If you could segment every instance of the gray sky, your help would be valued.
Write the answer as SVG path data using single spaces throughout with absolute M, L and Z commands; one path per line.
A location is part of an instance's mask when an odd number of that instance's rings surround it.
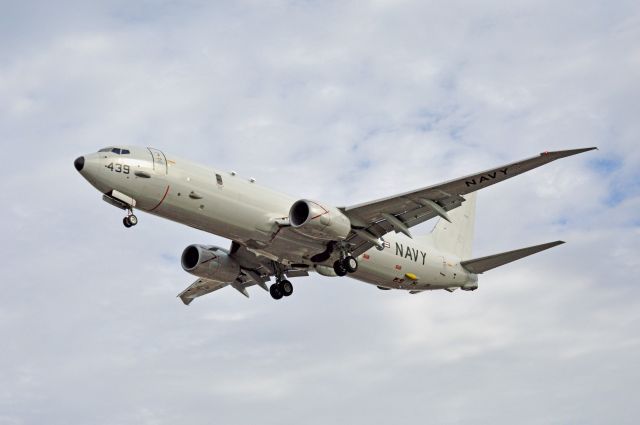
M 308 424 L 347 423 L 636 424 L 640 413 L 636 398 L 640 375 L 640 293 L 637 280 L 640 225 L 640 119 L 640 7 L 637 1 L 417 1 L 325 1 L 219 2 L 188 1 L 4 2 L 0 18 L 0 138 L 4 161 L 0 173 L 4 206 L 1 218 L 3 289 L 0 299 L 0 424 Z M 481 192 L 474 254 L 479 256 L 562 238 L 568 244 L 483 275 L 478 292 L 411 294 L 380 290 L 353 280 L 315 276 L 295 282 L 295 296 L 278 303 L 255 287 L 249 300 L 228 288 L 185 307 L 175 296 L 194 279 L 178 265 L 182 249 L 193 242 L 229 245 L 229 241 L 141 213 L 136 229 L 123 229 L 120 211 L 106 204 L 72 167 L 73 158 L 111 144 L 148 145 L 249 177 L 298 197 L 309 197 L 336 205 L 348 205 L 427 185 L 552 149 L 599 146 L 600 150 L 557 162 Z M 432 221 L 417 231 L 429 232 Z

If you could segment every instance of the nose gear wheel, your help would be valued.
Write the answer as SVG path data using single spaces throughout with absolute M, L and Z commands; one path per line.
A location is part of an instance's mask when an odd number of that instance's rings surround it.
M 126 228 L 129 228 L 138 224 L 138 220 L 137 216 L 133 214 L 132 210 L 130 208 L 129 213 L 126 217 L 123 218 L 123 223 Z

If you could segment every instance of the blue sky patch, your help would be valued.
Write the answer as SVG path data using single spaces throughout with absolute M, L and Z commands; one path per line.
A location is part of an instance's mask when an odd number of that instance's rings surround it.
M 622 165 L 622 160 L 618 158 L 608 157 L 610 158 L 601 158 L 593 160 L 589 162 L 589 166 L 593 169 L 600 174 L 605 175 L 609 175 L 620 169 Z

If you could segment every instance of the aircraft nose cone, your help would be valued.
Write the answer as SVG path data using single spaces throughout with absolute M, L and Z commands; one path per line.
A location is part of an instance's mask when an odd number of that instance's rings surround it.
M 81 157 L 79 157 L 74 161 L 74 165 L 76 169 L 76 170 L 80 172 L 83 168 L 84 167 L 85 159 L 82 155 Z

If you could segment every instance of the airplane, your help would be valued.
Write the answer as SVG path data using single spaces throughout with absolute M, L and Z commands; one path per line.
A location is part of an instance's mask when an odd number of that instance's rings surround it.
M 104 201 L 127 212 L 122 224 L 129 229 L 139 223 L 134 208 L 232 240 L 229 249 L 203 244 L 191 244 L 181 254 L 181 266 L 198 279 L 177 296 L 187 306 L 196 298 L 228 286 L 249 297 L 247 288 L 256 285 L 267 291 L 277 300 L 294 293 L 290 278 L 308 276 L 311 271 L 330 277 L 348 276 L 385 290 L 398 289 L 414 294 L 430 290 L 471 291 L 478 289 L 478 275 L 495 268 L 564 243 L 556 241 L 473 259 L 471 253 L 474 230 L 477 191 L 558 159 L 597 149 L 596 147 L 546 152 L 533 157 L 434 185 L 353 206 L 337 207 L 315 200 L 294 198 L 258 185 L 254 179 L 241 178 L 234 172 L 224 172 L 169 155 L 158 149 L 130 146 L 111 146 L 77 158 L 73 166 L 87 181 L 103 194 Z M 410 228 L 437 216 L 438 221 L 430 234 L 420 236 L 411 234 Z

